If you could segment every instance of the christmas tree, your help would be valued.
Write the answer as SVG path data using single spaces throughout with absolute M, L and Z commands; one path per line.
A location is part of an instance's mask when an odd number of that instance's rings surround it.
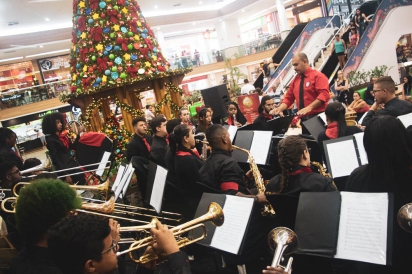
M 170 65 L 164 57 L 152 30 L 147 24 L 142 14 L 139 6 L 135 0 L 73 0 L 73 22 L 71 58 L 71 93 L 62 95 L 61 100 L 66 101 L 71 98 L 141 81 L 155 79 L 177 74 L 182 74 L 191 70 L 190 68 L 170 70 Z

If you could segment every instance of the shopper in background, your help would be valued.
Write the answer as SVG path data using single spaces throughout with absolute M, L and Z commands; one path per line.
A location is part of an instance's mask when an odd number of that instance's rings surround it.
M 352 28 L 349 37 L 349 44 L 347 48 L 347 54 L 348 60 L 355 49 L 359 42 L 359 34 L 357 32 L 356 28 Z
M 353 95 L 353 102 L 348 106 L 347 111 L 349 113 L 356 113 L 357 117 L 357 118 L 354 120 L 359 121 L 364 114 L 365 113 L 369 111 L 369 107 L 364 100 L 361 99 L 360 94 L 359 92 L 355 91 Z
M 338 33 L 336 36 L 335 34 L 335 40 L 333 44 L 332 45 L 332 49 L 330 55 L 331 57 L 334 51 L 335 52 L 338 58 L 339 64 L 341 69 L 343 69 L 345 64 L 346 43 L 345 45 L 345 43 L 340 37 Z
M 15 150 L 16 145 L 17 141 L 17 137 L 16 133 L 8 128 L 0 128 L 0 162 L 7 161 L 12 161 L 17 166 L 19 170 L 23 170 L 24 169 L 23 164 L 23 160 L 20 156 Z
M 339 70 L 337 74 L 338 77 L 337 78 L 335 82 L 335 89 L 338 93 L 338 101 L 341 103 L 345 104 L 346 106 L 348 105 L 349 95 L 349 85 L 348 81 L 344 76 L 342 70 Z

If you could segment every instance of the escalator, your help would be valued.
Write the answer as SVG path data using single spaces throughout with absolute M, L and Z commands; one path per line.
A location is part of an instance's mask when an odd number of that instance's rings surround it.
M 367 27 L 356 48 L 346 64 L 344 71 L 345 75 L 353 71 L 369 71 L 375 68 L 384 65 L 390 68 L 388 75 L 397 83 L 400 82 L 395 48 L 397 42 L 402 35 L 411 33 L 412 17 L 409 15 L 412 14 L 412 0 L 383 0 L 379 6 L 369 26 Z
M 307 24 L 308 23 L 302 23 L 297 25 L 289 32 L 289 33 L 272 57 L 273 62 L 276 63 L 280 63 L 289 50 L 290 48 L 296 40 L 300 35 Z M 261 73 L 254 83 L 253 85 L 262 89 L 264 84 L 263 81 L 263 73 Z
M 325 60 L 329 57 L 324 55 L 324 50 L 332 41 L 335 33 L 341 26 L 341 21 L 339 16 L 335 16 L 331 17 L 324 17 L 315 19 L 307 24 L 299 37 L 295 41 L 275 72 L 271 77 L 268 84 L 262 89 L 266 91 L 272 86 L 276 85 L 278 90 L 284 91 L 293 77 L 295 73 L 292 67 L 291 60 L 294 54 L 301 52 L 305 52 L 308 57 L 309 63 L 313 65 L 315 63 L 321 58 Z

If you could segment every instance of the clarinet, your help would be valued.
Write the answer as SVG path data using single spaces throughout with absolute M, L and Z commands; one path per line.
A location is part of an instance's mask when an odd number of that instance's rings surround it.
M 232 114 L 233 119 L 234 123 L 234 126 L 237 126 L 237 122 L 236 115 L 234 114 Z

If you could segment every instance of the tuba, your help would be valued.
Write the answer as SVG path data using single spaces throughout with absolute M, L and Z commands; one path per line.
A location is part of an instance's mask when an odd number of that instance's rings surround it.
M 233 145 L 232 147 L 243 152 L 247 153 L 250 167 L 252 171 L 254 177 L 256 188 L 258 189 L 258 193 L 265 193 L 266 189 L 266 185 L 265 184 L 255 161 L 253 157 L 249 151 L 245 149 Z M 273 208 L 271 204 L 265 204 L 261 212 L 263 216 L 271 217 L 275 217 L 276 213 Z
M 290 274 L 292 269 L 291 269 L 293 258 L 289 258 L 287 265 L 284 268 L 280 263 L 283 258 L 284 253 L 286 255 L 293 253 L 297 248 L 298 242 L 298 238 L 295 232 L 288 228 L 284 227 L 277 227 L 269 232 L 268 237 L 268 243 L 271 249 L 275 251 L 274 257 L 271 266 L 274 267 L 278 267 L 283 268 L 285 272 Z

